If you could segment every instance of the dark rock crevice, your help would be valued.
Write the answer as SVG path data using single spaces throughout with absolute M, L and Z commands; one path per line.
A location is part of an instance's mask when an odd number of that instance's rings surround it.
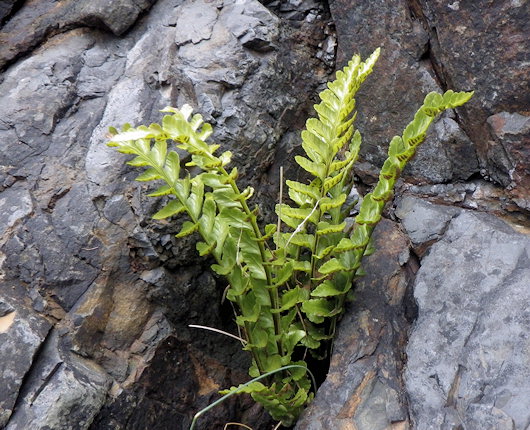
M 0 3 L 0 27 L 13 16 L 17 13 L 20 8 L 25 4 L 25 0 L 2 0 Z
M 408 323 L 412 326 L 418 317 L 418 305 L 414 297 L 414 283 L 415 277 L 421 265 L 421 260 L 416 254 L 411 246 L 409 249 L 409 254 L 408 259 L 404 266 L 407 271 L 407 277 L 409 280 L 403 298 L 403 315 Z M 402 353 L 404 357 L 403 364 L 405 368 L 406 365 L 406 354 L 403 349 Z
M 430 68 L 433 72 L 437 83 L 442 91 L 446 91 L 452 87 L 448 84 L 446 75 L 443 69 L 443 65 L 435 56 L 435 48 L 433 51 L 433 46 L 439 46 L 437 28 L 428 21 L 421 1 L 417 0 L 406 0 L 412 17 L 416 20 L 420 21 L 422 26 L 428 33 L 428 39 L 425 44 L 424 50 L 418 60 L 420 62 L 425 62 L 429 64 Z
M 35 351 L 31 358 L 31 365 L 28 367 L 21 380 L 17 395 L 14 400 L 9 418 L 9 419 L 2 424 L 2 428 L 7 428 L 8 425 L 14 414 L 21 405 L 23 399 L 27 394 L 29 390 L 30 380 L 32 384 L 33 382 L 35 369 L 41 358 L 46 347 L 50 341 L 53 330 L 54 329 L 50 327 L 47 331 L 39 346 Z M 53 374 L 53 372 L 50 377 L 44 380 L 38 392 L 42 391 Z M 38 393 L 33 396 L 33 401 L 37 397 Z

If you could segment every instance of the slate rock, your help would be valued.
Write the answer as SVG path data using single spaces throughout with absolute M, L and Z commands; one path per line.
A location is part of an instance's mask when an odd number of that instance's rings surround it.
M 452 219 L 460 213 L 461 209 L 455 207 L 436 205 L 421 199 L 409 196 L 405 196 L 400 198 L 395 211 L 395 215 L 400 219 L 416 254 L 420 257 L 424 255 L 431 245 L 442 237 Z
M 218 4 L 199 0 L 186 3 L 181 6 L 176 21 L 177 30 L 175 40 L 178 47 L 189 42 L 196 44 L 203 40 L 207 40 L 211 37 L 214 25 L 217 20 L 218 14 Z
M 6 237 L 7 230 L 15 226 L 18 221 L 30 214 L 33 208 L 33 203 L 31 199 L 31 196 L 28 191 L 19 186 L 16 186 L 9 188 L 0 194 L 0 210 L 4 216 L 0 220 L 0 237 Z
M 513 136 L 518 143 L 507 144 L 491 140 L 487 119 L 503 112 L 527 116 L 530 95 L 526 88 L 530 73 L 528 39 L 530 28 L 530 13 L 525 1 L 502 0 L 493 2 L 486 0 L 471 2 L 458 1 L 450 2 L 439 0 L 431 1 L 419 0 L 420 9 L 429 29 L 431 49 L 431 58 L 443 87 L 461 90 L 476 90 L 473 99 L 459 110 L 461 126 L 476 145 L 478 156 L 485 175 L 506 187 L 511 168 L 501 159 L 505 157 L 514 167 L 518 166 L 514 184 L 518 189 L 517 198 L 521 198 L 524 208 L 529 194 L 528 179 L 530 172 L 524 169 L 528 159 L 528 146 L 528 135 Z
M 19 392 L 33 364 L 35 358 L 51 327 L 49 322 L 30 308 L 24 303 L 23 290 L 14 285 L 0 289 L 0 358 L 0 387 L 0 427 L 4 428 L 12 413 L 18 397 Z
M 0 32 L 0 70 L 39 45 L 49 37 L 82 26 L 87 26 L 99 28 L 109 31 L 116 35 L 121 35 L 131 27 L 142 12 L 147 10 L 156 0 L 65 0 L 58 2 L 54 0 L 37 0 L 31 3 L 31 7 L 22 7 L 5 23 Z
M 448 230 L 423 259 L 413 288 L 419 311 L 418 318 L 414 325 L 406 351 L 408 357 L 405 375 L 406 388 L 410 400 L 412 419 L 418 430 L 459 427 L 470 428 L 525 429 L 530 419 L 530 413 L 527 406 L 530 395 L 530 361 L 527 352 L 530 347 L 528 332 L 530 325 L 530 291 L 527 286 L 530 275 L 530 238 L 515 232 L 505 223 L 489 215 L 465 211 L 451 221 Z
M 52 332 L 39 354 L 38 360 L 25 382 L 23 391 L 18 400 L 18 406 L 8 423 L 5 430 L 46 429 L 62 429 L 87 428 L 103 404 L 105 400 L 110 381 L 105 372 L 92 362 L 68 353 L 64 355 L 58 352 L 62 349 L 59 345 L 60 340 L 57 332 Z
M 434 204 L 412 196 L 404 196 L 398 200 L 396 214 L 401 220 L 405 234 L 384 219 L 374 232 L 376 252 L 362 263 L 368 275 L 357 282 L 355 298 L 341 322 L 327 378 L 297 424 L 297 430 L 338 429 L 439 429 L 466 428 L 525 429 L 529 418 L 526 400 L 529 396 L 530 376 L 528 329 L 530 325 L 528 280 L 530 276 L 530 239 L 494 216 L 473 212 L 459 208 Z M 408 242 L 414 251 L 409 253 Z
M 302 21 L 293 26 L 256 1 L 183 2 L 179 0 L 97 2 L 36 0 L 17 5 L 0 31 L 0 65 L 6 70 L 1 74 L 0 145 L 0 291 L 10 300 L 23 296 L 22 310 L 40 322 L 30 344 L 11 340 L 0 345 L 0 364 L 11 356 L 22 357 L 11 372 L 2 373 L 2 384 L 10 389 L 1 393 L 2 421 L 10 428 L 130 428 L 129 422 L 158 428 L 175 423 L 176 409 L 185 426 L 196 411 L 218 397 L 217 389 L 247 381 L 248 357 L 237 342 L 227 345 L 214 334 L 198 334 L 187 327 L 191 322 L 234 331 L 232 308 L 220 304 L 225 285 L 207 272 L 208 261 L 198 258 L 194 237 L 178 242 L 174 236 L 179 224 L 154 222 L 150 217 L 164 202 L 146 197 L 147 186 L 132 182 L 137 173 L 125 164 L 127 157 L 105 146 L 108 125 L 160 122 L 164 106 L 190 104 L 216 127 L 214 139 L 232 151 L 244 184 L 262 185 L 260 198 L 270 212 L 278 193 L 278 165 L 286 165 L 283 154 L 296 151 L 300 143 L 295 131 L 311 106 L 316 88 L 326 77 L 328 68 L 315 57 L 325 27 L 323 6 L 312 23 Z M 245 398 L 232 399 L 221 412 L 201 421 L 204 425 L 225 423 L 227 416 L 265 425 L 271 420 Z M 15 327 L 22 315 L 18 303 L 0 307 L 1 326 Z M 188 25 L 198 12 L 209 15 L 197 38 Z M 165 378 L 175 372 L 175 359 L 189 360 L 172 378 Z
M 392 428 L 399 429 L 409 428 L 408 406 L 401 374 L 404 360 L 401 351 L 406 342 L 408 329 L 415 311 L 411 308 L 404 312 L 405 308 L 411 306 L 408 288 L 417 264 L 409 253 L 408 240 L 395 223 L 384 219 L 376 228 L 374 235 L 374 245 L 378 251 L 364 261 L 363 266 L 368 274 L 355 283 L 355 300 L 349 305 L 339 326 L 333 349 L 329 372 L 325 381 L 320 387 L 314 400 L 303 413 L 296 426 L 296 430 L 358 429 L 381 430 Z M 408 319 L 404 316 L 409 312 Z
M 407 3 L 384 0 L 365 2 L 352 2 L 345 0 L 336 0 L 330 3 L 330 10 L 336 26 L 338 43 L 337 61 L 340 68 L 355 53 L 360 53 L 364 59 L 378 47 L 382 49 L 380 57 L 372 73 L 363 84 L 357 96 L 358 106 L 357 125 L 363 137 L 360 161 L 368 164 L 370 171 L 366 172 L 366 168 L 357 172 L 363 179 L 371 184 L 386 156 L 388 145 L 393 136 L 401 134 L 423 102 L 424 97 L 431 91 L 442 92 L 442 85 L 432 64 L 428 59 L 430 42 L 429 32 L 420 18 Z M 451 112 L 444 114 L 441 125 L 430 130 L 417 156 L 405 169 L 404 177 L 415 182 L 443 183 L 458 180 L 465 180 L 478 171 L 478 162 L 473 143 L 462 130 Z M 453 88 L 457 90 L 466 90 L 468 86 Z
M 526 192 L 530 186 L 530 170 L 527 162 L 530 157 L 530 116 L 516 113 L 501 112 L 487 118 L 487 122 L 494 140 L 489 147 L 488 152 L 491 168 L 490 173 L 495 180 L 510 188 L 510 193 L 521 208 L 530 209 L 530 199 Z
M 15 7 L 17 2 L 17 0 L 1 0 L 0 3 L 0 24 L 9 16 Z

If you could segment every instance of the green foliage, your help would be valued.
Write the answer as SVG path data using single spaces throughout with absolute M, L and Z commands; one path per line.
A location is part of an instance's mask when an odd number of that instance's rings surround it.
M 345 203 L 352 187 L 352 169 L 359 153 L 361 134 L 354 129 L 356 91 L 370 73 L 379 55 L 379 48 L 364 62 L 356 55 L 320 95 L 321 102 L 314 106 L 318 116 L 307 120 L 306 129 L 301 133 L 304 156 L 294 157 L 297 164 L 313 178 L 306 183 L 288 180 L 287 185 L 291 203 L 277 204 L 276 211 L 282 226 L 281 232 L 272 224 L 260 229 L 255 210 L 249 209 L 248 202 L 255 191 L 251 188 L 240 190 L 236 182 L 238 175 L 237 169 L 226 170 L 232 155 L 229 151 L 218 153 L 219 145 L 206 143 L 213 129 L 187 105 L 179 109 L 166 107 L 162 123 L 133 128 L 126 124 L 120 132 L 111 128 L 113 136 L 109 144 L 121 152 L 136 156 L 127 164 L 147 168 L 135 179 L 139 181 L 162 181 L 162 185 L 149 195 L 154 197 L 170 196 L 168 203 L 153 216 L 157 220 L 184 213 L 189 217 L 176 236 L 181 237 L 197 232 L 201 238 L 196 247 L 200 255 L 211 255 L 216 262 L 211 267 L 217 274 L 226 278 L 230 286 L 226 296 L 238 309 L 236 320 L 246 342 L 244 348 L 252 354 L 251 377 L 258 377 L 293 363 L 293 356 L 305 358 L 307 350 L 318 358 L 324 355 L 334 334 L 336 324 L 355 279 L 362 275 L 361 260 L 373 251 L 369 246 L 370 237 L 386 203 L 392 198 L 394 185 L 402 170 L 415 153 L 436 115 L 447 109 L 463 105 L 473 94 L 449 91 L 444 94 L 430 93 L 402 135 L 393 138 L 377 184 L 363 199 L 352 230 L 345 229 L 350 207 Z M 300 367 L 271 374 L 267 384 L 257 382 L 227 391 L 247 392 L 285 425 L 291 425 L 313 397 L 305 363 L 301 360 Z M 174 147 L 192 156 L 184 167 L 196 167 L 194 176 L 181 167 L 181 160 Z

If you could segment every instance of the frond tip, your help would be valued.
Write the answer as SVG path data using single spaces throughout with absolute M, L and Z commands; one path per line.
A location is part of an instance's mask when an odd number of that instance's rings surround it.
M 372 71 L 381 49 L 377 48 L 366 61 L 362 62 L 359 55 L 355 55 L 342 70 L 337 71 L 335 80 L 327 84 L 328 88 L 319 94 L 321 102 L 314 106 L 318 118 L 309 118 L 306 123 L 306 129 L 302 133 L 302 145 L 307 157 L 297 157 L 296 162 L 306 171 L 316 177 L 321 179 L 332 174 L 340 174 L 339 164 L 335 163 L 333 167 L 333 172 L 329 171 L 332 161 L 342 162 L 345 160 L 335 160 L 336 155 L 344 148 L 349 148 L 348 162 L 344 163 L 341 167 L 350 168 L 356 160 L 360 144 L 360 136 L 356 136 L 353 143 L 352 138 L 355 131 L 353 123 L 355 119 L 355 95 L 360 85 Z

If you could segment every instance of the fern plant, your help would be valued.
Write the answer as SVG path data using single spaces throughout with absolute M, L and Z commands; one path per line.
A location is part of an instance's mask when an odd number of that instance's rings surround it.
M 314 396 L 304 360 L 308 351 L 321 358 L 335 333 L 335 328 L 355 279 L 362 275 L 361 259 L 370 253 L 370 238 L 386 204 L 392 197 L 396 180 L 425 137 L 428 127 L 440 112 L 466 103 L 474 93 L 448 91 L 444 94 L 429 93 L 402 136 L 393 137 L 377 185 L 363 199 L 352 229 L 345 223 L 352 207 L 346 200 L 352 188 L 352 169 L 359 153 L 361 135 L 355 128 L 355 95 L 359 87 L 371 72 L 379 54 L 378 48 L 365 62 L 357 54 L 320 95 L 321 102 L 315 106 L 318 117 L 309 119 L 301 136 L 305 156 L 297 156 L 295 160 L 312 178 L 307 182 L 286 181 L 291 202 L 276 205 L 276 212 L 282 223 L 265 225 L 263 230 L 258 221 L 258 209 L 248 204 L 255 191 L 250 186 L 242 190 L 237 185 L 237 168 L 228 168 L 232 153 L 219 151 L 219 145 L 207 142 L 213 130 L 198 114 L 192 115 L 192 108 L 186 105 L 179 109 L 168 107 L 161 123 L 134 128 L 127 124 L 119 131 L 111 127 L 112 138 L 108 144 L 123 153 L 136 156 L 127 164 L 146 168 L 136 181 L 161 181 L 162 185 L 148 196 L 170 196 L 168 203 L 154 215 L 157 220 L 184 213 L 188 216 L 176 237 L 198 233 L 201 239 L 196 246 L 200 256 L 211 255 L 215 261 L 211 268 L 230 283 L 226 296 L 239 310 L 235 319 L 244 339 L 244 347 L 252 356 L 251 377 L 274 373 L 266 383 L 258 382 L 224 391 L 246 392 L 263 405 L 272 417 L 290 426 Z M 175 147 L 191 155 L 191 160 L 184 167 L 195 167 L 193 176 L 183 167 Z M 281 372 L 273 372 L 287 365 L 297 365 Z

